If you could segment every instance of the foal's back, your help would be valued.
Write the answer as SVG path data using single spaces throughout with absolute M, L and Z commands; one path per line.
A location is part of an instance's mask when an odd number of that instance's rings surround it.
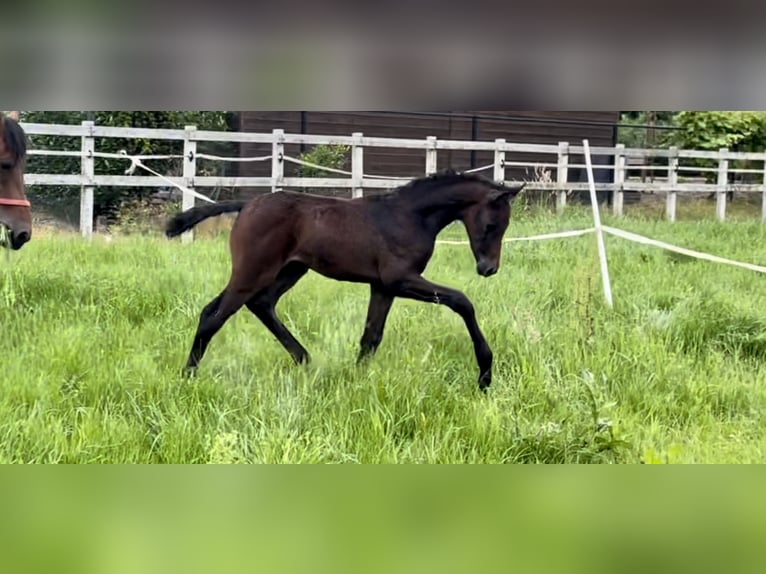
M 246 228 L 251 232 L 261 234 L 271 229 L 284 228 L 284 232 L 296 241 L 303 240 L 311 236 L 330 236 L 342 240 L 352 235 L 356 237 L 370 224 L 369 203 L 363 199 L 353 199 L 326 197 L 312 194 L 283 191 L 259 196 L 244 208 L 235 226 L 234 233 L 237 227 Z

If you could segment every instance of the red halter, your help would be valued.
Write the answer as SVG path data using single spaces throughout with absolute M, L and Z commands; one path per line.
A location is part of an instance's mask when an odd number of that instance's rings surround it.
M 31 207 L 31 203 L 25 199 L 18 199 L 0 198 L 0 205 L 14 206 L 27 207 Z

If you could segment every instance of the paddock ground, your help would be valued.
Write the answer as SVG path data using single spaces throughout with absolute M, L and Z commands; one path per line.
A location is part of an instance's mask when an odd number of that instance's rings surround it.
M 284 322 L 312 353 L 313 363 L 297 368 L 264 327 L 243 310 L 213 340 L 196 380 L 179 377 L 201 309 L 227 282 L 229 265 L 225 225 L 219 224 L 189 247 L 154 235 L 98 236 L 89 244 L 60 228 L 41 229 L 27 247 L 0 262 L 0 323 L 4 333 L 0 384 L 0 462 L 156 462 L 179 463 L 254 462 L 387 462 L 498 463 L 541 462 L 709 463 L 764 462 L 764 412 L 766 393 L 766 277 L 749 271 L 669 255 L 664 251 L 607 237 L 607 248 L 616 308 L 609 310 L 603 303 L 594 236 L 507 245 L 499 274 L 489 279 L 478 277 L 468 246 L 439 245 L 426 273 L 429 278 L 461 289 L 474 301 L 478 318 L 495 353 L 495 379 L 488 397 L 476 392 L 476 364 L 463 322 L 446 308 L 400 300 L 395 303 L 379 353 L 366 367 L 354 365 L 367 305 L 367 287 L 338 283 L 310 274 L 279 303 Z M 650 213 L 637 212 L 621 220 L 605 217 L 608 224 L 682 246 L 750 263 L 766 265 L 766 230 L 753 215 L 739 217 L 732 203 L 732 219 L 722 224 L 709 219 L 687 218 L 681 201 L 678 222 L 671 225 Z M 518 210 L 507 236 L 521 236 L 591 226 L 586 209 L 573 209 L 562 218 Z M 459 225 L 445 231 L 444 237 L 465 237 Z

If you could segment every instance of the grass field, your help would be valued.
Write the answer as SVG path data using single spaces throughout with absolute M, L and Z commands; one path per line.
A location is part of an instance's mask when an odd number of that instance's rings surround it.
M 298 368 L 260 323 L 244 309 L 214 339 L 194 381 L 179 377 L 202 306 L 222 289 L 230 273 L 226 236 L 199 240 L 189 247 L 154 236 L 85 241 L 63 237 L 36 237 L 23 251 L 0 263 L 0 324 L 3 329 L 0 376 L 0 462 L 72 463 L 361 462 L 517 463 L 522 462 L 765 462 L 766 277 L 749 271 L 675 257 L 657 249 L 606 238 L 616 309 L 603 305 L 594 236 L 507 245 L 498 276 L 479 278 L 468 246 L 439 246 L 426 274 L 430 279 L 462 289 L 471 299 L 495 355 L 494 383 L 487 397 L 476 391 L 477 366 L 463 322 L 446 308 L 400 300 L 395 303 L 379 353 L 366 367 L 356 367 L 355 360 L 366 311 L 368 288 L 309 275 L 279 303 L 281 317 L 312 354 L 313 364 Z M 668 223 L 628 218 L 618 223 L 607 216 L 607 223 L 672 243 L 744 261 L 766 264 L 766 228 L 754 221 Z M 586 212 L 574 210 L 564 218 L 522 216 L 509 227 L 509 237 L 591 226 Z M 463 238 L 461 227 L 445 230 L 445 236 Z

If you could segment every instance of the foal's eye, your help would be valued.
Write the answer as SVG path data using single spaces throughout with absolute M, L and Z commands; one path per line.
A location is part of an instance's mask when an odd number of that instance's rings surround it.
M 2 169 L 4 171 L 9 171 L 13 168 L 13 164 L 9 163 L 1 163 L 0 165 L 0 169 Z

